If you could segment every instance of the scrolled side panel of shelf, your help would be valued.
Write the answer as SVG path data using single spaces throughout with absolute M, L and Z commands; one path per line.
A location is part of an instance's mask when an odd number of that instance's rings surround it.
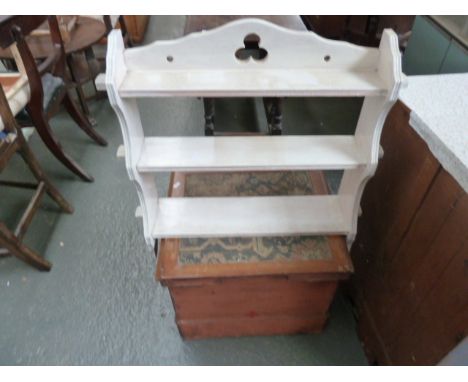
M 125 48 L 121 32 L 120 30 L 113 30 L 108 37 L 108 42 L 106 64 L 106 75 L 105 82 L 109 100 L 119 120 L 123 137 L 125 153 L 126 168 L 130 179 L 134 184 L 136 188 L 142 212 L 144 234 L 147 245 L 152 248 L 154 247 L 154 241 L 151 232 L 155 219 L 154 215 L 157 210 L 158 196 L 154 181 L 154 177 L 150 174 L 140 174 L 137 170 L 136 166 L 144 143 L 144 133 L 141 122 L 138 106 L 135 99 L 122 99 L 119 94 L 118 90 L 121 83 L 126 74 L 127 70 L 124 59 L 124 52 Z
M 355 133 L 356 143 L 362 156 L 367 164 L 356 169 L 345 170 L 338 193 L 342 201 L 343 215 L 348 221 L 351 228 L 347 238 L 350 246 L 356 235 L 361 196 L 368 180 L 374 175 L 379 159 L 379 144 L 383 125 L 389 111 L 398 98 L 398 93 L 403 80 L 403 75 L 401 69 L 401 57 L 399 49 L 397 35 L 391 30 L 386 29 L 383 33 L 379 49 L 378 73 L 388 91 L 385 96 L 371 97 L 366 97 L 363 104 Z

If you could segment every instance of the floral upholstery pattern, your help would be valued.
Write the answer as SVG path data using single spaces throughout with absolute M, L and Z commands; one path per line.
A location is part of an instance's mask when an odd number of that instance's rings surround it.
M 275 237 L 200 238 L 180 239 L 179 257 L 179 264 L 201 264 L 275 261 L 320 260 L 331 259 L 331 251 L 325 236 L 282 236 Z M 263 196 L 286 195 L 306 195 L 314 193 L 313 185 L 308 172 L 304 171 L 296 172 L 271 172 L 196 174 L 187 174 L 185 182 L 185 197 L 206 196 Z

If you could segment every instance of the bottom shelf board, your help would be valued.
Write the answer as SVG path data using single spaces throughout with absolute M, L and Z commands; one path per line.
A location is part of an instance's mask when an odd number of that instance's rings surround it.
M 339 197 L 331 195 L 315 195 L 313 196 L 226 197 L 197 197 L 175 198 L 160 198 L 152 235 L 156 238 L 209 237 L 271 236 L 321 234 L 346 234 L 349 229 L 342 214 Z

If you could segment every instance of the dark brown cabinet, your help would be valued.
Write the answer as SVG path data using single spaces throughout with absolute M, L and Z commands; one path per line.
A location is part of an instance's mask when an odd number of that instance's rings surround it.
M 367 354 L 372 364 L 427 365 L 436 364 L 468 334 L 468 195 L 453 178 L 441 166 L 424 142 L 409 124 L 409 111 L 403 103 L 398 102 L 391 111 L 384 126 L 381 142 L 384 154 L 376 173 L 366 187 L 362 201 L 362 215 L 359 221 L 358 235 L 351 249 L 351 255 L 355 268 L 351 288 L 359 318 L 358 330 Z

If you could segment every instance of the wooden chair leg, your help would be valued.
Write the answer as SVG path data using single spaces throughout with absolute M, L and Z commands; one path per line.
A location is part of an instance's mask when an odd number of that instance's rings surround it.
M 75 68 L 73 60 L 73 55 L 69 54 L 66 58 L 66 61 L 72 81 L 76 83 L 75 88 L 77 95 L 78 101 L 85 116 L 92 126 L 96 124 L 96 121 L 92 118 L 87 104 L 85 95 L 81 84 L 75 73 Z
M 35 252 L 28 247 L 22 244 L 8 228 L 0 221 L 0 246 L 6 249 L 11 254 L 34 267 L 39 270 L 48 271 L 52 268 L 52 264 L 40 256 Z
M 64 152 L 59 142 L 53 133 L 41 110 L 31 108 L 29 104 L 26 108 L 38 133 L 45 144 L 56 158 L 71 171 L 85 181 L 91 182 L 95 180 L 91 175 L 87 174 L 73 159 Z
M 107 141 L 101 136 L 97 132 L 91 125 L 84 115 L 80 112 L 75 103 L 72 99 L 68 93 L 64 96 L 63 103 L 65 108 L 71 117 L 86 134 L 101 146 L 107 146 Z
M 69 213 L 73 213 L 74 209 L 73 207 L 61 194 L 50 181 L 38 163 L 35 157 L 27 144 L 26 143 L 20 146 L 19 152 L 23 159 L 26 163 L 30 169 L 37 181 L 41 182 L 45 185 L 45 189 L 47 193 L 59 206 L 64 212 Z

